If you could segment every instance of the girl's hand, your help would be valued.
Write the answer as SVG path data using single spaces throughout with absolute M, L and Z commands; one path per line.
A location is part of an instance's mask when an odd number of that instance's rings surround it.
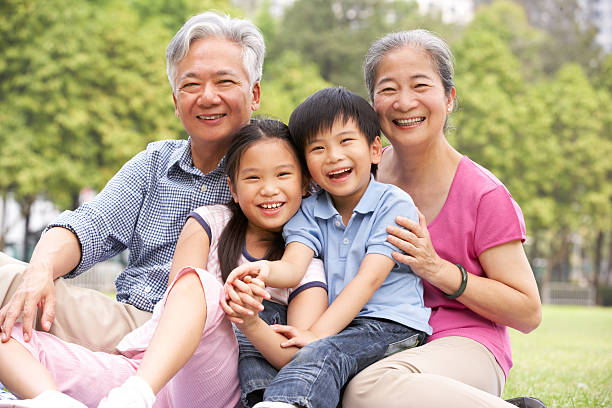
M 232 286 L 236 289 L 235 294 L 238 296 L 239 302 L 235 302 L 227 295 L 220 300 L 220 305 L 230 320 L 237 324 L 244 324 L 245 320 L 249 320 L 257 315 L 259 311 L 263 310 L 262 299 L 264 298 L 269 299 L 269 295 L 265 288 L 265 284 L 257 278 L 253 278 L 250 276 L 244 276 L 244 281 L 236 280 Z
M 287 337 L 287 341 L 280 344 L 281 347 L 284 348 L 295 346 L 296 347 L 301 348 L 307 345 L 312 342 L 319 340 L 319 339 L 314 333 L 309 330 L 301 330 L 296 328 L 292 326 L 284 325 L 271 325 L 272 329 L 277 333 L 281 334 L 286 337 Z
M 419 218 L 419 224 L 405 217 L 396 217 L 395 221 L 401 227 L 395 226 L 387 226 L 387 233 L 388 231 L 387 241 L 406 253 L 393 252 L 392 256 L 396 260 L 411 267 L 414 273 L 427 281 L 431 281 L 433 277 L 441 271 L 445 261 L 440 258 L 434 248 L 427 227 L 427 223 L 423 214 L 417 210 Z
M 242 301 L 238 292 L 250 293 L 250 289 L 248 289 L 248 285 L 244 283 L 244 278 L 248 276 L 252 278 L 257 278 L 265 284 L 269 273 L 269 266 L 267 261 L 258 261 L 243 264 L 234 269 L 228 276 L 224 285 L 224 289 L 226 294 L 226 298 L 231 300 L 238 305 L 242 305 Z M 262 288 L 262 292 L 257 293 L 265 299 L 269 299 L 269 295 Z

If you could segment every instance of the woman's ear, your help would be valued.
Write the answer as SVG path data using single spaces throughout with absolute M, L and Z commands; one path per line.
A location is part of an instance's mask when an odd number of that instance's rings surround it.
M 229 177 L 226 178 L 231 194 L 235 203 L 238 203 L 238 198 L 235 190 Z

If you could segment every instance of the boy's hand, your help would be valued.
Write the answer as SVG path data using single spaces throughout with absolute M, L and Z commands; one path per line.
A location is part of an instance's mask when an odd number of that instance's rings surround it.
M 251 291 L 248 286 L 244 281 L 244 277 L 258 278 L 265 285 L 269 272 L 269 267 L 267 261 L 257 261 L 243 264 L 234 269 L 228 276 L 224 285 L 224 289 L 226 294 L 226 299 L 228 299 L 239 305 L 243 304 L 238 292 L 250 293 Z M 254 289 L 256 295 L 269 300 L 269 296 L 263 288 L 259 292 L 256 287 Z
M 259 311 L 263 310 L 262 298 L 270 299 L 269 293 L 265 290 L 265 284 L 259 279 L 247 275 L 241 280 L 234 281 L 231 287 L 235 295 L 232 299 L 227 293 L 227 285 L 226 288 L 226 296 L 222 298 L 220 303 L 222 308 L 231 321 L 237 324 L 243 324 L 247 321 L 256 317 Z M 234 299 L 238 299 L 237 303 Z
M 287 337 L 287 341 L 280 344 L 281 347 L 284 348 L 295 346 L 301 348 L 307 345 L 312 342 L 319 340 L 319 339 L 314 333 L 309 330 L 301 330 L 296 328 L 292 326 L 284 325 L 271 325 L 272 329 L 277 333 L 281 334 L 286 337 Z

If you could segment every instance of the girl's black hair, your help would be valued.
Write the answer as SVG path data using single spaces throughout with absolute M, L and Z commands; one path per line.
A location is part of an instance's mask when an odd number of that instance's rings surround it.
M 248 148 L 256 142 L 265 139 L 280 139 L 286 141 L 294 152 L 299 163 L 302 174 L 306 173 L 306 166 L 301 155 L 295 146 L 290 135 L 288 126 L 277 120 L 266 119 L 253 120 L 238 130 L 234 137 L 226 155 L 226 173 L 234 187 L 236 183 L 236 177 L 239 170 L 241 157 Z M 225 281 L 230 272 L 237 266 L 246 242 L 246 235 L 248 220 L 237 203 L 230 201 L 227 205 L 232 213 L 231 218 L 221 234 L 218 249 L 218 255 L 223 281 Z M 266 254 L 264 259 L 275 260 L 281 259 L 284 250 L 284 241 L 281 233 L 277 233 Z

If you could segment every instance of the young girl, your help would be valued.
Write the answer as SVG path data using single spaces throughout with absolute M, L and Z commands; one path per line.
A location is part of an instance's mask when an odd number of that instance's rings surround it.
M 80 346 L 65 342 L 44 332 L 35 332 L 29 343 L 23 340 L 21 327 L 14 327 L 11 341 L 0 345 L 0 381 L 21 398 L 34 398 L 30 400 L 0 402 L 0 407 L 84 407 L 74 397 L 90 407 L 168 407 L 235 407 L 240 399 L 237 371 L 238 347 L 231 324 L 218 303 L 224 296 L 221 282 L 234 267 L 250 260 L 261 259 L 279 259 L 283 252 L 282 227 L 298 210 L 304 190 L 304 169 L 289 138 L 287 126 L 278 121 L 262 120 L 247 125 L 238 132 L 226 156 L 226 165 L 234 203 L 197 208 L 189 217 L 178 241 L 170 273 L 170 285 L 164 297 L 156 306 L 151 320 L 125 337 L 117 347 L 118 355 L 90 351 Z M 294 290 L 262 290 L 263 283 L 253 280 L 245 285 L 253 295 L 285 303 L 291 299 L 288 316 L 297 316 L 293 323 L 307 329 L 327 307 L 326 286 L 322 263 L 314 261 L 302 282 Z M 271 336 L 259 340 L 268 354 L 273 356 L 275 348 L 282 355 L 276 339 Z M 260 332 L 267 333 L 269 328 L 262 327 Z

